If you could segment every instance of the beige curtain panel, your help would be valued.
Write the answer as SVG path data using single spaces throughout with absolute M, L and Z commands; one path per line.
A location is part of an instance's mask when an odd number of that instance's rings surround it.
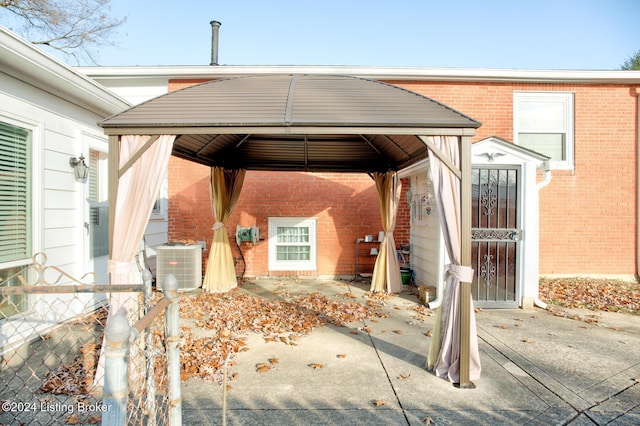
M 112 285 L 141 283 L 141 277 L 134 263 L 135 256 L 139 248 L 154 204 L 158 196 L 161 184 L 166 172 L 175 139 L 175 135 L 162 135 L 119 177 L 115 211 L 115 219 L 113 234 L 113 246 L 109 266 L 109 270 Z M 121 173 L 124 167 L 135 154 L 145 146 L 151 136 L 131 135 L 121 136 L 119 158 L 119 169 Z M 111 302 L 111 313 L 117 312 L 120 308 L 115 293 Z
M 395 228 L 397 213 L 401 192 L 401 182 L 396 172 L 389 171 L 385 173 L 376 172 L 371 174 L 376 186 L 378 192 L 382 226 L 384 234 L 374 268 L 370 291 L 375 292 L 386 291 L 389 293 L 398 293 L 402 291 L 402 285 L 398 261 L 393 233 Z
M 175 138 L 174 134 L 159 136 L 126 171 L 122 168 L 143 149 L 151 137 L 138 135 L 121 136 L 119 152 L 119 174 L 117 195 L 115 209 L 115 220 L 113 232 L 113 246 L 108 266 L 112 285 L 141 283 L 141 276 L 135 264 L 135 256 L 140 246 L 146 226 L 158 194 L 167 169 Z M 138 313 L 134 311 L 134 293 L 113 293 L 110 298 L 109 319 L 122 309 L 131 322 L 137 320 Z M 95 377 L 95 382 L 101 384 L 104 376 L 104 346 L 103 344 Z
M 211 172 L 211 192 L 213 216 L 215 221 L 214 228 L 214 234 L 209 254 L 203 286 L 205 291 L 218 293 L 228 291 L 237 286 L 237 282 L 234 261 L 225 224 L 231 215 L 237 203 L 242 187 L 246 171 L 242 169 L 229 170 L 219 167 L 212 167 Z
M 460 265 L 461 253 L 461 226 L 460 179 L 435 156 L 430 153 L 429 158 L 431 181 L 432 179 L 445 245 L 452 264 L 445 266 L 445 281 L 443 302 L 437 311 L 435 327 L 427 361 L 427 368 L 439 377 L 447 378 L 454 383 L 459 383 L 460 373 L 460 282 L 471 282 L 474 270 Z M 446 156 L 455 167 L 460 168 L 459 139 L 453 136 L 434 136 L 429 138 L 435 147 Z M 474 311 L 471 303 L 470 369 L 469 380 L 478 380 L 481 370 Z

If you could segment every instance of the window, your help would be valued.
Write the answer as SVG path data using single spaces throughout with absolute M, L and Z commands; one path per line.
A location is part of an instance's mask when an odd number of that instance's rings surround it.
M 150 217 L 150 220 L 161 220 L 168 221 L 168 194 L 167 181 L 166 177 L 164 177 L 158 195 L 154 203 Z
M 316 270 L 316 218 L 269 218 L 269 270 L 286 271 Z
M 96 150 L 90 150 L 89 157 L 89 174 L 88 179 L 90 223 L 90 257 L 94 258 L 108 255 L 109 208 L 107 199 L 106 174 L 107 154 Z
M 514 92 L 514 142 L 522 146 L 550 157 L 550 164 L 553 169 L 573 169 L 574 136 L 573 131 L 573 119 L 574 115 L 573 94 L 565 92 Z
M 1 285 L 21 285 L 18 277 L 24 272 L 24 264 L 32 257 L 32 222 L 31 201 L 32 197 L 31 178 L 31 144 L 32 134 L 29 130 L 6 123 L 0 121 L 0 264 L 4 264 L 0 273 Z M 0 320 L 25 310 L 27 300 L 25 295 L 13 295 L 0 299 Z
M 5 123 L 0 122 L 0 263 L 11 262 L 28 259 L 32 256 L 31 249 L 31 191 L 30 167 L 31 163 L 31 131 Z

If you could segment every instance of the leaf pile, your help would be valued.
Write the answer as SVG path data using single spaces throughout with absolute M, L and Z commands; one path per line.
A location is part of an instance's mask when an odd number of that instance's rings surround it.
M 574 278 L 541 279 L 539 287 L 541 298 L 550 304 L 557 305 L 567 308 L 585 308 L 593 310 L 628 313 L 640 316 L 640 283 L 609 279 L 597 279 L 576 277 Z
M 236 289 L 226 293 L 200 293 L 194 298 L 180 298 L 180 317 L 194 319 L 197 327 L 214 331 L 214 336 L 196 338 L 191 332 L 186 332 L 181 350 L 182 380 L 195 377 L 210 381 L 221 382 L 224 363 L 227 356 L 247 349 L 244 334 L 254 332 L 262 335 L 267 342 L 279 342 L 289 345 L 296 345 L 297 339 L 328 323 L 338 326 L 343 326 L 347 323 L 364 319 L 377 315 L 376 311 L 370 307 L 358 303 L 336 301 L 315 292 L 303 297 L 291 297 L 281 294 L 287 300 L 270 300 L 244 293 Z
M 69 364 L 62 363 L 54 370 L 47 371 L 45 374 L 45 382 L 40 386 L 40 391 L 55 394 L 72 395 L 76 395 L 89 393 L 93 386 L 94 377 L 102 344 L 102 333 L 99 333 L 95 341 L 88 342 L 81 346 L 79 352 Z M 96 325 L 101 328 L 106 323 L 108 312 L 107 308 L 101 308 L 94 312 L 77 320 L 72 326 L 78 326 L 84 329 L 96 328 Z
M 80 348 L 80 353 L 74 357 L 73 361 L 69 364 L 62 363 L 55 370 L 45 373 L 46 379 L 40 388 L 41 392 L 48 392 L 53 394 L 76 395 L 89 393 L 93 386 L 94 377 L 100 351 L 101 343 L 95 342 L 88 342 Z

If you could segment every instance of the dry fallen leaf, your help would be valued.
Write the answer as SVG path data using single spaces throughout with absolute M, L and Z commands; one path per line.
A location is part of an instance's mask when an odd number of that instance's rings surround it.
M 346 358 L 347 355 L 345 354 L 339 354 L 338 353 L 337 358 L 343 359 Z
M 428 337 L 432 337 L 432 331 L 428 330 L 430 331 L 427 331 L 423 334 Z
M 432 419 L 431 417 L 426 417 L 423 419 L 423 423 L 427 426 L 435 425 L 435 423 Z
M 411 375 L 406 373 L 402 373 L 397 377 L 400 379 L 405 380 L 403 379 L 408 379 L 410 376 Z
M 381 406 L 386 404 L 387 403 L 383 400 L 373 400 L 372 403 L 374 406 Z
M 256 365 L 256 368 L 257 372 L 262 373 L 269 371 L 271 368 L 272 367 L 268 364 L 264 363 L 260 363 Z
M 534 343 L 534 341 L 528 338 L 520 340 L 525 343 Z
M 503 329 L 508 329 L 508 326 L 504 324 L 502 324 L 498 326 L 500 327 L 498 328 Z
M 399 335 L 402 335 L 403 333 L 403 331 L 401 330 L 393 330 L 393 332 Z
M 314 369 L 319 369 L 324 368 L 324 365 L 319 363 L 313 363 L 308 365 L 310 366 L 308 367 L 312 367 Z
M 268 362 L 272 365 L 278 364 L 279 362 L 280 361 L 276 358 L 271 358 L 267 360 L 269 361 Z
M 74 414 L 69 416 L 66 419 L 66 424 L 73 425 L 80 424 L 80 420 L 78 416 Z

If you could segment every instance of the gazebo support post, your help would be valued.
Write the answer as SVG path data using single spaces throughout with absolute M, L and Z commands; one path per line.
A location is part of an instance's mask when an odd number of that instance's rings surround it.
M 112 259 L 113 251 L 114 233 L 116 216 L 115 212 L 117 195 L 118 195 L 119 173 L 120 135 L 109 135 L 108 168 L 108 194 L 109 212 L 108 259 Z M 111 283 L 111 276 L 109 279 Z
M 472 196 L 471 191 L 471 137 L 463 135 L 460 139 L 461 191 L 460 190 L 461 201 L 461 266 L 471 266 L 471 200 Z M 471 282 L 460 282 L 460 382 L 459 384 L 460 388 L 475 388 L 475 386 L 470 380 L 470 350 L 471 328 Z

